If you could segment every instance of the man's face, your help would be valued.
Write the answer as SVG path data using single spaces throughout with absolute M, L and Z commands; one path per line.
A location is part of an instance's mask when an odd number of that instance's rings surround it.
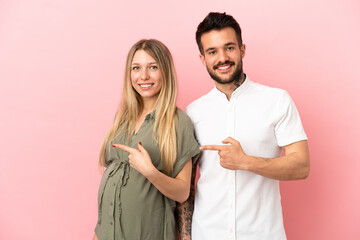
M 242 66 L 242 59 L 245 54 L 245 45 L 242 45 L 240 49 L 236 35 L 235 30 L 230 27 L 219 30 L 213 30 L 209 32 L 205 33 L 201 36 L 201 41 L 204 51 L 204 55 L 200 54 L 201 60 L 206 67 L 210 75 L 214 80 L 220 84 L 228 84 L 240 79 L 243 71 Z

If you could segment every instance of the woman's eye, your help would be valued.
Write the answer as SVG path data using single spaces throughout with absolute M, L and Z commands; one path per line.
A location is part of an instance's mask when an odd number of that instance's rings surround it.
M 151 68 L 149 69 L 154 70 L 159 68 L 155 65 L 149 67 Z
M 141 69 L 137 66 L 134 66 L 133 65 L 132 70 L 138 70 Z

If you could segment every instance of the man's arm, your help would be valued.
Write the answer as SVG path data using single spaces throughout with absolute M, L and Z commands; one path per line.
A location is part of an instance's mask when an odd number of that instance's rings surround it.
M 221 142 L 229 145 L 206 145 L 199 148 L 202 150 L 216 150 L 219 152 L 220 160 L 220 165 L 225 168 L 233 170 L 247 170 L 263 176 L 277 180 L 292 180 L 303 179 L 307 177 L 309 173 L 310 167 L 309 155 L 307 141 L 301 141 L 293 143 L 283 147 L 285 155 L 277 158 L 264 158 L 252 156 L 245 154 L 239 142 L 229 136 L 228 138 Z
M 192 218 L 194 207 L 195 189 L 195 185 L 196 171 L 198 163 L 197 163 L 193 165 L 191 179 L 190 193 L 189 197 L 185 202 L 181 203 L 177 203 L 176 210 L 176 214 L 175 214 L 177 219 L 180 238 L 180 240 L 190 240 L 191 238 L 191 230 Z

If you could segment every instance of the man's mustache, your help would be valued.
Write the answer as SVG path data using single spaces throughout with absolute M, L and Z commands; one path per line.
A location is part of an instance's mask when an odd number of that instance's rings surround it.
M 228 60 L 224 62 L 220 62 L 213 67 L 214 71 L 215 70 L 221 66 L 223 65 L 230 64 L 230 66 L 235 65 L 235 62 L 231 61 L 228 61 Z

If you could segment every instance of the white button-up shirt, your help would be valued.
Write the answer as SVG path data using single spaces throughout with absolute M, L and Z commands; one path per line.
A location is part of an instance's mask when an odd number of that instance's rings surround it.
M 192 224 L 192 240 L 221 240 L 225 239 L 238 240 L 242 239 L 257 240 L 281 240 L 286 239 L 283 223 L 279 187 L 279 182 L 247 171 L 239 170 L 229 170 L 220 166 L 218 151 L 203 151 L 199 164 L 200 176 L 196 186 L 195 205 Z M 302 126 L 299 115 L 293 102 L 286 91 L 261 85 L 253 82 L 246 78 L 245 82 L 234 91 L 229 102 L 224 93 L 220 92 L 216 87 L 210 92 L 192 103 L 187 108 L 187 113 L 193 121 L 197 139 L 201 145 L 215 144 L 222 145 L 221 141 L 229 136 L 239 141 L 246 154 L 254 156 L 269 158 L 279 157 L 282 151 L 281 147 L 307 138 Z

